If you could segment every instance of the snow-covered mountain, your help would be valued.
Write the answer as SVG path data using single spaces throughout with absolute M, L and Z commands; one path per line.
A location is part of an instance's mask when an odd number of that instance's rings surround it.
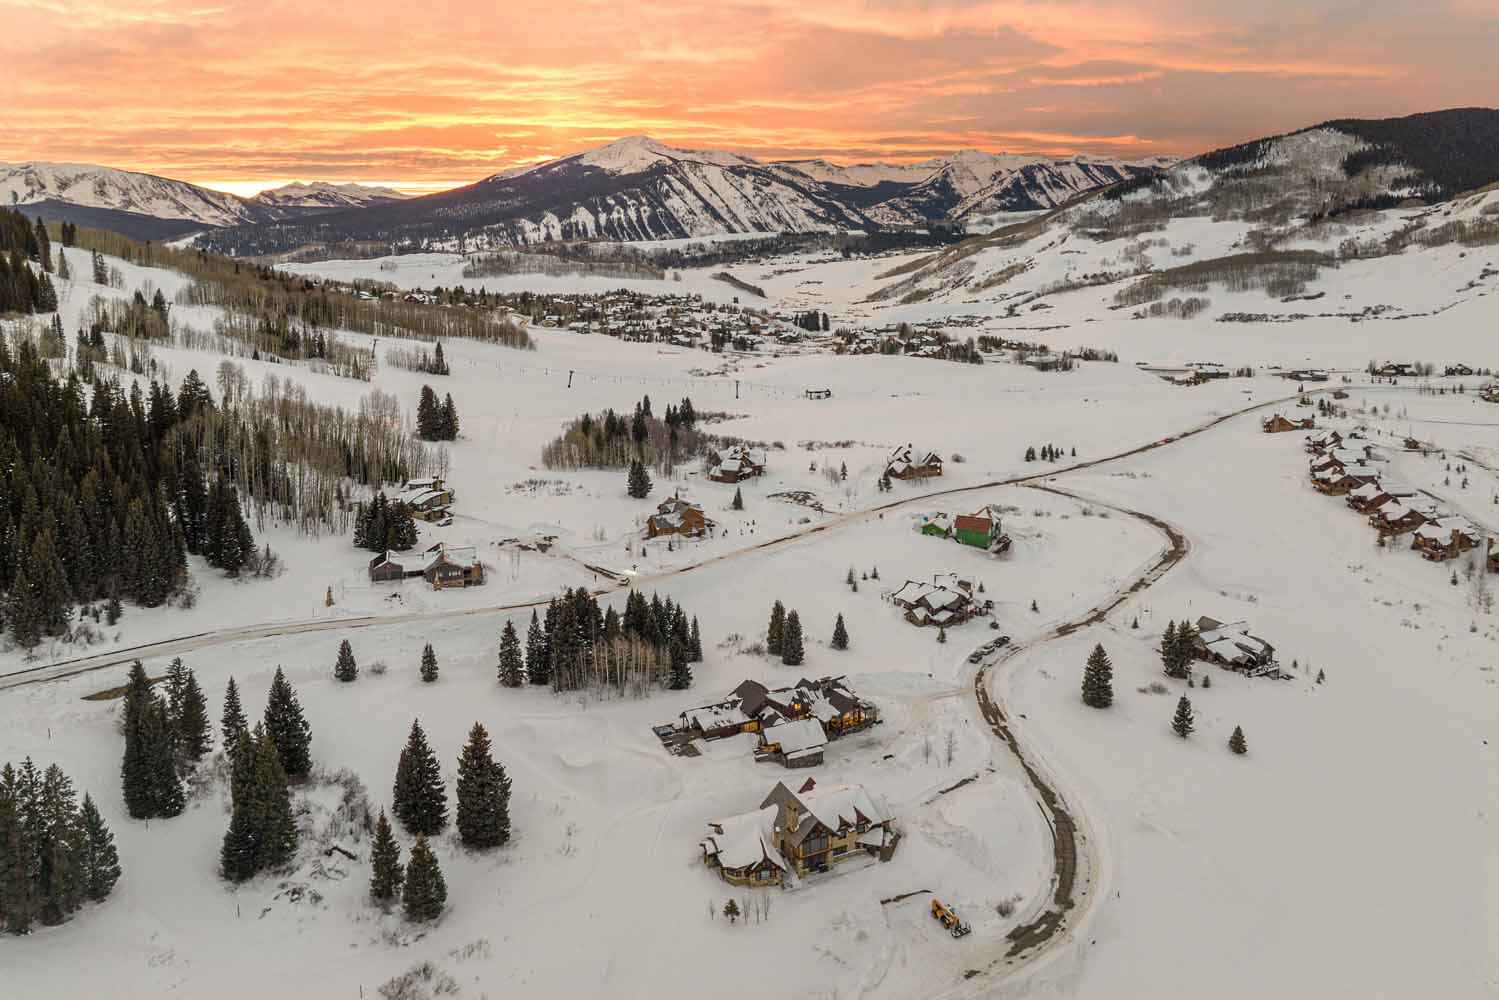
M 357 183 L 297 182 L 260 192 L 251 201 L 277 208 L 335 210 L 406 200 L 409 196 L 388 187 L 362 185 Z
M 970 152 L 914 164 L 862 164 L 844 167 L 817 160 L 766 162 L 731 152 L 679 149 L 644 136 L 631 136 L 591 150 L 500 173 L 466 187 L 406 201 L 326 214 L 312 220 L 207 235 L 202 242 L 213 248 L 245 254 L 279 253 L 305 245 L 354 240 L 384 241 L 395 246 L 509 247 L 576 239 L 631 241 L 706 237 L 724 234 L 864 230 L 962 220 L 969 211 L 1041 211 L 1083 190 L 1150 173 L 1157 165 L 1075 161 L 1062 162 Z
M 0 165 L 0 205 L 23 206 L 44 203 L 64 203 L 90 209 L 100 209 L 165 220 L 183 220 L 207 226 L 226 226 L 265 221 L 276 216 L 236 196 L 157 176 L 87 164 L 32 162 Z

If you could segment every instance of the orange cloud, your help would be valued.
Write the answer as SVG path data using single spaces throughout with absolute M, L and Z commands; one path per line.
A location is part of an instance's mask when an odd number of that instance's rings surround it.
M 586 0 L 478 4 L 431 0 L 418 10 L 391 0 L 313 5 L 270 0 L 1 0 L 0 158 L 98 162 L 245 189 L 294 179 L 364 180 L 425 191 L 639 132 L 681 144 L 729 148 L 760 156 L 917 159 L 963 147 L 1055 154 L 1184 154 L 1333 117 L 1387 115 L 1492 100 L 1492 53 L 1499 50 L 1499 23 L 1489 2 L 1453 0 L 1442 17 L 1428 17 L 1396 0 L 1366 0 L 1350 13 L 1313 9 L 1297 0 L 1263 0 L 1251 10 L 1225 0 L 1053 0 L 667 0 L 635 5 Z

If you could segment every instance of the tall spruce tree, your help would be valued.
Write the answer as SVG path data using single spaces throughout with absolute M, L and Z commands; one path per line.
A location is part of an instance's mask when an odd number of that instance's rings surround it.
M 1167 676 L 1177 677 L 1177 657 L 1176 628 L 1174 620 L 1170 620 L 1162 637 L 1160 649 L 1160 653 L 1164 672 Z
M 528 681 L 533 685 L 549 685 L 551 681 L 550 657 L 545 634 L 536 611 L 534 610 L 528 631 L 526 647 L 525 667 Z
M 123 704 L 124 753 L 122 763 L 123 795 L 129 816 L 136 819 L 167 818 L 180 814 L 185 804 L 185 798 L 176 768 L 174 739 L 166 703 L 152 688 L 142 664 L 137 659 L 131 669 Z
M 500 846 L 508 841 L 511 832 L 508 808 L 512 785 L 502 765 L 493 760 L 490 740 L 484 727 L 476 722 L 470 731 L 468 740 L 458 761 L 456 784 L 456 826 L 463 844 L 472 849 L 487 849 Z
M 643 462 L 637 458 L 631 462 L 627 476 L 627 495 L 635 499 L 645 499 L 654 487 Z
M 690 662 L 697 663 L 702 663 L 704 658 L 701 633 L 697 616 L 693 616 L 691 622 L 689 646 Z
M 295 857 L 298 835 L 291 811 L 288 784 L 274 740 L 258 725 L 240 747 L 235 760 L 235 782 L 231 820 L 223 841 L 220 854 L 221 872 L 226 879 L 236 883 L 245 881 L 264 871 L 284 867 Z
M 419 670 L 420 676 L 423 682 L 430 683 L 434 682 L 438 679 L 439 669 L 433 646 L 429 643 L 424 646 L 422 653 Z
M 335 666 L 334 675 L 337 680 L 346 683 L 356 681 L 358 674 L 358 669 L 350 643 L 346 638 L 340 645 Z
M 671 690 L 684 690 L 691 687 L 692 681 L 692 674 L 689 662 L 690 654 L 686 644 L 681 639 L 674 637 L 668 643 L 668 652 L 670 667 L 668 686 Z
M 1195 729 L 1193 712 L 1190 702 L 1186 696 L 1182 695 L 1178 703 L 1171 725 L 1174 732 L 1180 737 L 1186 739 Z
M 502 686 L 513 688 L 520 687 L 524 682 L 525 665 L 518 635 L 512 620 L 507 619 L 501 634 L 499 654 L 498 679 Z
M 382 906 L 388 906 L 396 900 L 400 893 L 404 872 L 400 859 L 401 848 L 395 838 L 385 812 L 381 808 L 376 824 L 371 850 L 372 873 L 370 883 L 370 894 L 373 901 Z
M 783 644 L 786 615 L 785 607 L 780 600 L 776 600 L 773 605 L 767 630 L 766 651 L 773 656 L 780 656 L 783 652 Z
M 831 641 L 831 648 L 841 651 L 849 649 L 849 638 L 843 616 L 840 612 L 836 618 Z
M 277 751 L 286 780 L 300 783 L 308 778 L 312 770 L 311 743 L 311 728 L 305 717 L 297 695 L 278 665 L 269 693 L 264 716 L 264 729 Z
M 786 616 L 782 641 L 782 663 L 789 666 L 799 666 L 803 664 L 805 655 L 803 633 L 799 613 L 795 610 L 791 610 Z
M 232 757 L 241 740 L 248 736 L 247 719 L 242 708 L 235 679 L 231 675 L 227 684 L 220 725 L 222 744 L 226 753 Z
M 430 386 L 422 385 L 417 408 L 416 427 L 418 436 L 424 440 L 438 440 L 440 436 L 440 423 L 441 417 L 440 406 L 435 393 Z
M 459 434 L 459 417 L 451 393 L 446 394 L 439 413 L 438 420 L 439 440 L 455 441 Z
M 179 769 L 185 771 L 197 763 L 211 751 L 213 742 L 212 729 L 205 697 L 192 670 L 188 669 L 185 673 L 173 722 L 174 735 Z
M 1108 655 L 1099 643 L 1090 654 L 1085 667 L 1082 685 L 1082 701 L 1088 706 L 1101 709 L 1110 707 L 1113 701 L 1112 680 L 1112 666 Z
M 393 812 L 409 834 L 436 835 L 446 827 L 448 820 L 446 787 L 441 775 L 438 759 L 430 746 L 418 720 L 414 720 L 406 745 L 399 757 L 393 788 Z
M 113 837 L 90 795 L 85 794 L 80 811 L 81 849 L 79 860 L 79 872 L 83 893 L 89 901 L 100 902 L 109 896 L 122 874 L 122 870 Z
M 441 914 L 446 902 L 446 886 L 436 858 L 429 845 L 425 836 L 418 836 L 412 848 L 406 871 L 402 899 L 405 918 L 415 922 L 423 922 L 435 919 Z
M 1178 627 L 1174 641 L 1175 653 L 1174 660 L 1177 672 L 1174 676 L 1185 678 L 1191 675 L 1192 664 L 1196 655 L 1196 630 L 1189 621 L 1184 620 Z

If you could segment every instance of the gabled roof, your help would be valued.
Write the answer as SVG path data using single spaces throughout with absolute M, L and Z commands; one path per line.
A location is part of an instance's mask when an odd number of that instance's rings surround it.
M 737 870 L 748 869 L 767 861 L 784 872 L 785 866 L 774 847 L 774 827 L 777 811 L 774 806 L 767 805 L 757 810 L 709 822 L 710 833 L 701 843 L 708 856 L 716 858 L 722 867 Z

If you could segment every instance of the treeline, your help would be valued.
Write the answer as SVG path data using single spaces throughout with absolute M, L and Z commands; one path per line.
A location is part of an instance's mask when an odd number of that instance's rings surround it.
M 177 249 L 147 242 L 143 244 L 101 230 L 79 229 L 78 245 L 145 266 L 171 268 L 193 279 L 176 297 L 179 304 L 216 306 L 276 322 L 282 320 L 298 329 L 298 336 L 309 336 L 315 331 L 347 330 L 368 335 L 433 340 L 462 337 L 523 349 L 532 347 L 528 334 L 484 311 L 401 299 L 364 298 L 331 282 L 320 282 L 201 250 Z
M 445 359 L 442 345 L 439 341 L 430 355 L 425 349 L 392 348 L 385 353 L 385 362 L 394 367 L 426 374 L 445 376 L 450 374 L 450 368 Z
M 609 690 L 641 697 L 653 686 L 663 685 L 677 691 L 692 686 L 691 664 L 703 660 L 701 633 L 696 617 L 689 618 L 683 606 L 653 594 L 649 601 L 639 592 L 629 591 L 622 616 L 611 607 L 601 612 L 597 599 L 581 586 L 550 601 L 544 619 L 534 611 L 523 649 L 513 624 L 507 621 L 500 643 L 498 677 L 503 686 L 550 685 L 554 691 Z
M 0 208 L 0 313 L 42 313 L 56 311 L 57 295 L 50 276 L 53 270 L 53 258 L 49 236 L 45 227 L 39 220 L 34 225 L 18 212 Z
M 635 406 L 633 415 L 627 418 L 608 409 L 597 415 L 585 413 L 566 425 L 562 434 L 542 448 L 542 462 L 548 469 L 627 469 L 635 460 L 655 468 L 661 475 L 669 475 L 678 462 L 698 458 L 714 443 L 714 438 L 698 429 L 698 415 L 687 397 L 677 406 L 668 406 L 664 419 L 654 416 L 649 395 Z
M 113 837 L 90 795 L 85 794 L 80 804 L 71 779 L 54 764 L 41 773 L 29 757 L 17 768 L 7 762 L 0 770 L 0 927 L 10 934 L 27 934 L 36 922 L 48 927 L 63 923 L 86 902 L 101 902 L 110 895 L 122 872 Z

